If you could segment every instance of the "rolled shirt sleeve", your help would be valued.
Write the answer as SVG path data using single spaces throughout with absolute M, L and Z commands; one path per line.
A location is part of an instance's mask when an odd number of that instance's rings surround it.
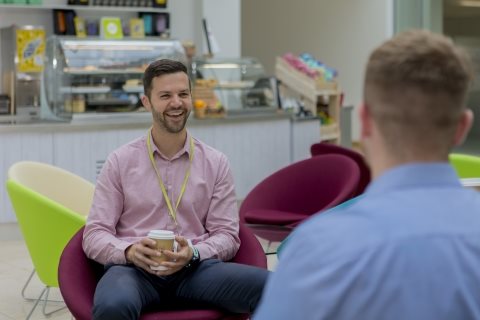
M 227 160 L 225 156 L 221 153 L 219 164 L 218 171 L 206 221 L 205 228 L 210 235 L 207 239 L 194 244 L 199 251 L 201 259 L 216 258 L 225 261 L 232 259 L 235 255 L 240 247 L 239 230 L 239 219 L 233 177 Z
M 83 249 L 88 257 L 100 263 L 104 264 L 109 263 L 122 264 L 126 264 L 125 249 L 133 243 L 116 238 L 116 231 L 115 227 L 123 211 L 123 194 L 117 159 L 114 152 L 107 160 L 97 180 L 93 203 L 87 221 L 83 237 Z

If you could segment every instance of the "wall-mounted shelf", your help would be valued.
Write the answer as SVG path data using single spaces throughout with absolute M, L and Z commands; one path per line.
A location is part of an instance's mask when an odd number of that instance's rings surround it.
M 104 6 L 82 5 L 68 5 L 54 4 L 32 5 L 3 4 L 0 4 L 0 10 L 5 9 L 11 9 L 26 10 L 30 9 L 39 10 L 51 10 L 55 9 L 64 10 L 90 11 L 98 11 L 121 12 L 167 12 L 167 10 L 163 8 L 149 7 L 140 7 L 112 6 Z

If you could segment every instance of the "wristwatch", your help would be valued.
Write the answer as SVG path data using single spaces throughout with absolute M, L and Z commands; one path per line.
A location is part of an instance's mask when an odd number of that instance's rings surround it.
M 185 264 L 185 268 L 191 268 L 193 266 L 197 265 L 200 261 L 200 255 L 198 249 L 196 247 L 192 246 L 193 253 L 192 257 L 190 261 L 186 266 Z

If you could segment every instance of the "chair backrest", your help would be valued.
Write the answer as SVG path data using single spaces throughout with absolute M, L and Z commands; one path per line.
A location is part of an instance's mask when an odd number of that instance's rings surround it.
M 453 153 L 449 155 L 449 160 L 452 165 L 460 178 L 480 178 L 480 157 L 471 155 Z
M 70 172 L 60 168 L 44 163 L 29 161 L 18 162 L 11 166 L 8 172 L 8 177 L 13 180 L 50 199 L 80 214 L 87 216 L 89 212 L 93 197 L 95 187 L 92 183 Z
M 310 149 L 312 157 L 313 156 L 331 154 L 341 154 L 346 156 L 352 159 L 356 162 L 359 167 L 360 171 L 360 181 L 356 196 L 362 193 L 371 181 L 371 172 L 369 167 L 364 157 L 359 153 L 351 149 L 330 143 L 320 142 L 312 145 Z
M 357 191 L 360 178 L 360 172 L 358 166 L 353 160 L 345 156 L 337 154 L 332 154 L 311 158 L 291 164 L 267 177 L 251 190 L 242 203 L 240 209 L 240 215 L 241 221 L 245 221 L 245 215 L 248 211 L 261 209 L 293 212 L 306 215 L 310 215 L 337 205 L 353 197 Z
M 87 258 L 82 247 L 83 227 L 73 237 L 66 246 L 61 256 L 59 267 L 59 285 L 61 293 L 68 308 L 76 320 L 86 320 L 91 318 L 95 288 L 98 281 L 103 273 L 103 267 L 94 261 Z M 239 235 L 241 242 L 241 246 L 235 257 L 232 261 L 264 268 L 268 265 L 262 247 L 251 231 L 241 224 Z M 171 320 L 184 319 L 225 319 L 225 314 L 219 310 L 165 310 L 157 311 L 153 310 L 141 315 L 141 320 L 157 319 Z M 239 318 L 247 319 L 248 315 Z M 70 271 L 75 268 L 74 274 Z
M 17 219 L 20 228 L 37 274 L 42 282 L 47 286 L 54 287 L 58 287 L 58 265 L 61 253 L 72 235 L 85 224 L 86 217 L 77 213 L 70 209 L 50 199 L 15 180 L 9 179 L 7 182 L 7 190 L 11 200 Z

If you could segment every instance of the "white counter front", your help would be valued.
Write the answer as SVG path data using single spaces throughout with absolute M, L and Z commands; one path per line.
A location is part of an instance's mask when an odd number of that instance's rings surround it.
M 5 187 L 8 169 L 13 163 L 24 160 L 40 161 L 58 166 L 81 176 L 94 183 L 108 154 L 118 147 L 146 133 L 151 123 L 151 115 L 147 113 L 138 113 L 127 117 L 111 115 L 94 119 L 76 119 L 70 123 L 0 124 L 0 177 L 2 184 L 0 191 L 0 223 L 16 221 Z M 316 118 L 298 121 L 292 120 L 288 114 L 257 114 L 255 115 L 242 115 L 220 119 L 199 120 L 191 118 L 188 124 L 189 131 L 197 138 L 226 154 L 230 162 L 234 177 L 238 199 L 243 199 L 256 184 L 275 171 L 295 161 L 308 158 L 310 145 L 319 141 L 320 124 Z

